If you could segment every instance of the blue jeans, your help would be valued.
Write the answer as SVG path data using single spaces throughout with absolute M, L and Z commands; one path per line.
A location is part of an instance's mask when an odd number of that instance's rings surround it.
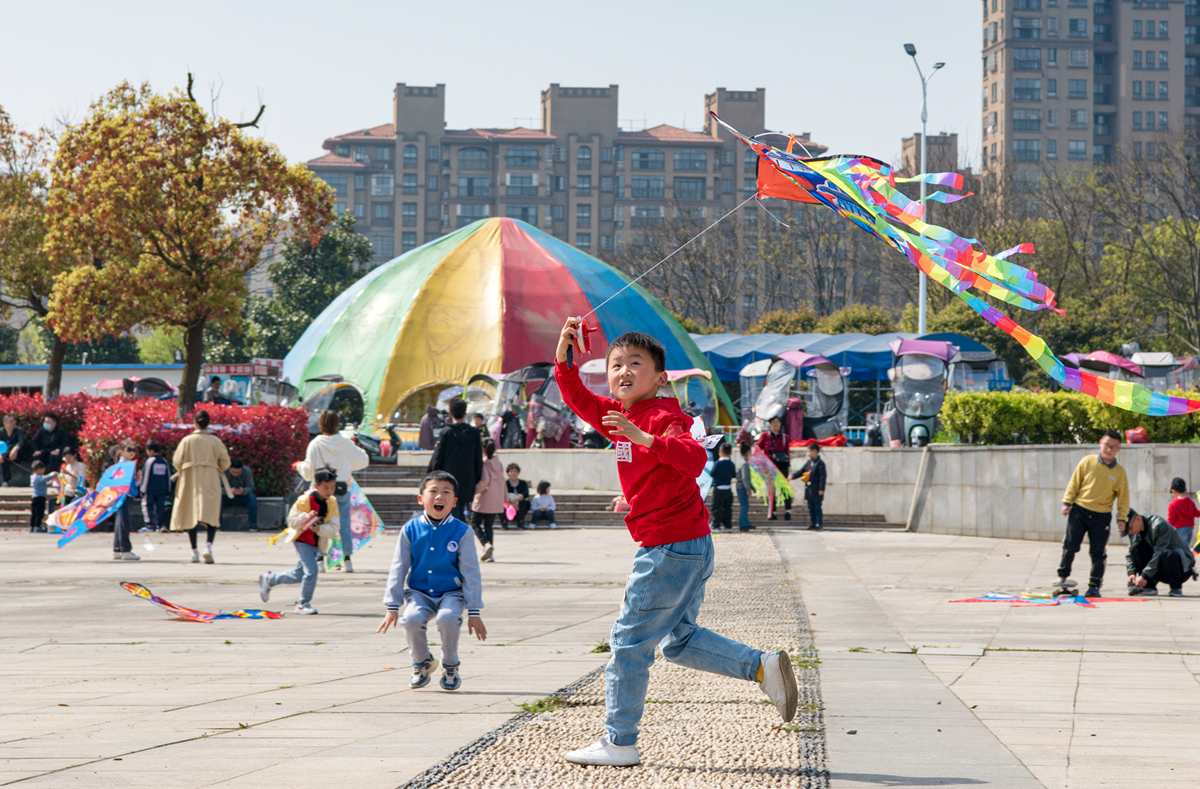
M 809 511 L 810 523 L 811 527 L 823 527 L 823 512 L 822 508 L 823 502 L 822 498 L 818 496 L 806 497 L 806 504 Z
M 248 528 L 253 529 L 258 529 L 258 507 L 256 495 L 252 491 L 243 494 L 231 497 L 227 497 L 223 499 L 224 507 L 241 506 L 246 506 L 248 515 Z
M 1185 545 L 1189 550 L 1192 548 L 1194 533 L 1194 527 L 1176 528 L 1177 534 L 1182 538 Z
M 752 525 L 749 519 L 749 494 L 746 489 L 739 487 L 737 491 L 739 503 L 739 529 L 744 531 L 750 529 Z
M 655 659 L 655 647 L 661 647 L 664 657 L 673 663 L 726 676 L 755 681 L 763 652 L 719 635 L 696 624 L 706 584 L 713 571 L 714 551 L 711 535 L 691 540 L 639 549 L 636 553 L 618 618 L 610 637 L 611 657 L 606 669 L 606 729 L 611 742 L 625 746 L 635 745 L 645 702 L 650 667 Z
M 295 568 L 285 573 L 271 573 L 269 577 L 269 586 L 302 583 L 298 604 L 310 603 L 314 594 L 318 576 L 317 550 L 315 546 L 299 542 L 292 542 L 299 560 Z
M 339 530 L 343 553 L 344 557 L 348 559 L 353 551 L 353 542 L 352 538 L 350 492 L 340 496 L 335 496 L 339 511 Z

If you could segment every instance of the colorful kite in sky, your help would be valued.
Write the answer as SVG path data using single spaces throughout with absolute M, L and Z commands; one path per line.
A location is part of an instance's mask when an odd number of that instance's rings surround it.
M 373 507 L 355 480 L 351 477 L 349 489 L 351 516 L 351 526 L 353 546 L 351 555 L 357 551 L 385 528 Z M 328 555 L 327 566 L 331 568 L 336 566 L 345 558 L 340 533 L 334 536 Z
M 59 549 L 83 533 L 90 530 L 115 512 L 120 507 L 134 482 L 136 464 L 132 461 L 122 461 L 112 466 L 104 472 L 94 489 L 70 505 L 69 526 L 67 516 L 60 515 L 58 522 L 64 526 L 65 532 L 58 542 Z
M 909 199 L 896 188 L 896 183 L 919 182 L 962 189 L 963 177 L 955 173 L 931 173 L 898 179 L 888 164 L 865 156 L 802 157 L 792 152 L 792 140 L 785 151 L 743 135 L 711 113 L 714 120 L 759 154 L 757 195 L 824 206 L 906 255 L 915 267 L 952 292 L 987 321 L 1013 337 L 1051 378 L 1063 386 L 1123 409 L 1153 416 L 1177 415 L 1200 410 L 1200 400 L 1157 394 L 1133 382 L 1112 380 L 1088 371 L 1065 366 L 1041 340 L 974 294 L 971 289 L 1025 310 L 1057 309 L 1054 292 L 1037 281 L 1037 274 L 1006 259 L 1015 253 L 1033 253 L 1033 244 L 1022 244 L 994 255 L 977 248 L 978 240 L 963 238 L 947 229 L 924 222 L 925 204 Z M 934 192 L 924 200 L 949 203 L 971 196 Z
M 282 613 L 254 609 L 215 614 L 198 611 L 173 604 L 160 597 L 153 595 L 148 588 L 140 584 L 131 582 L 122 582 L 121 586 L 134 595 L 147 600 L 159 606 L 173 615 L 191 621 L 209 623 L 219 619 L 278 619 L 282 618 Z

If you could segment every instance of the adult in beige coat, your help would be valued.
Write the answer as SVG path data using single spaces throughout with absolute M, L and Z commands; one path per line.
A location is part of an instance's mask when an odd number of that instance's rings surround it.
M 229 453 L 221 440 L 207 431 L 210 421 L 208 411 L 200 410 L 192 415 L 196 430 L 183 439 L 175 450 L 173 464 L 179 474 L 170 527 L 172 532 L 187 531 L 192 549 L 192 563 L 201 562 L 201 555 L 197 549 L 198 530 L 203 525 L 207 530 L 207 541 L 202 561 L 213 564 L 212 544 L 220 524 L 221 496 L 229 493 L 224 473 L 230 466 Z
M 472 526 L 483 547 L 483 552 L 479 558 L 484 562 L 493 562 L 493 527 L 497 515 L 503 513 L 507 488 L 501 460 L 495 456 L 495 443 L 490 437 L 482 440 L 483 459 L 482 474 L 476 485 L 474 498 L 471 506 L 472 514 Z

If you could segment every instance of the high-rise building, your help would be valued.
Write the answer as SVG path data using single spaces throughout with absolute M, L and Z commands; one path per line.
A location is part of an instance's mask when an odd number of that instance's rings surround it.
M 678 211 L 713 219 L 756 191 L 756 155 L 715 124 L 706 122 L 703 132 L 664 125 L 638 130 L 622 129 L 618 116 L 618 87 L 564 87 L 554 83 L 541 93 L 541 127 L 445 129 L 445 85 L 422 87 L 398 83 L 394 89 L 392 122 L 328 138 L 323 146 L 329 153 L 306 164 L 335 189 L 337 210 L 353 210 L 361 232 L 370 238 L 378 260 L 385 260 L 483 217 L 504 216 L 522 219 L 584 250 L 602 252 Z M 705 118 L 711 109 L 742 131 L 752 135 L 765 130 L 765 90 L 733 91 L 720 88 L 704 97 Z M 801 139 L 814 156 L 826 148 Z
M 923 172 L 960 171 L 958 157 L 958 135 L 954 133 L 943 133 L 929 136 L 927 142 L 929 164 L 926 168 L 922 159 L 922 133 L 916 132 L 910 137 L 901 138 L 901 164 L 899 171 L 908 177 Z
M 1013 164 L 1017 172 L 1060 162 L 1076 167 L 1111 161 L 1118 145 L 1126 155 L 1148 156 L 1170 140 L 1200 127 L 1200 35 L 1200 0 L 983 0 L 983 138 L 982 161 L 985 174 Z

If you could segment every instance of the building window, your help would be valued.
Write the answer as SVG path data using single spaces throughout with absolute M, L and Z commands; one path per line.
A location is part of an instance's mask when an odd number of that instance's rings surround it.
M 1145 129 L 1152 132 L 1155 128 L 1155 112 L 1145 112 L 1146 118 Z
M 404 146 L 403 153 L 403 166 L 406 168 L 418 166 L 418 149 L 416 145 L 409 144 Z
M 1039 18 L 1031 18 L 1013 17 L 1013 37 L 1017 39 L 1041 39 L 1041 24 L 1042 20 Z
M 1041 0 L 1014 0 L 1013 10 L 1024 11 L 1041 11 Z M 986 2 L 985 4 L 985 15 L 986 13 Z
M 506 173 L 506 188 L 505 192 L 506 196 L 515 196 L 536 197 L 538 193 L 537 178 L 536 174 L 524 174 Z
M 358 219 L 362 219 L 365 215 L 365 204 L 361 203 L 355 203 L 354 208 L 354 216 Z
M 540 157 L 539 153 L 536 148 L 528 147 L 509 147 L 506 152 L 506 165 L 510 168 L 521 168 L 526 169 L 539 167 Z
M 1134 81 L 1132 84 L 1132 97 L 1134 100 L 1138 100 L 1142 98 L 1142 83 L 1139 81 Z M 1152 85 L 1154 83 L 1148 83 Z
M 751 197 L 757 193 L 757 180 L 753 177 L 745 177 L 743 180 L 743 197 Z
M 371 176 L 371 197 L 390 197 L 394 195 L 394 177 L 390 174 L 376 174 Z
M 1047 18 L 1047 38 L 1057 38 L 1059 34 L 1059 19 L 1056 17 Z
M 416 224 L 417 220 L 417 203 L 402 203 L 402 223 L 406 226 L 411 226 Z
M 1132 38 L 1136 40 L 1142 38 L 1142 23 L 1139 19 L 1132 22 Z
M 1017 109 L 1012 112 L 1014 131 L 1040 131 L 1041 125 L 1041 110 Z
M 727 149 L 722 151 L 721 160 L 723 165 L 728 166 L 732 166 L 734 163 L 734 150 Z
M 1088 50 L 1084 49 L 1071 49 L 1069 52 L 1068 66 L 1072 68 L 1086 68 L 1088 65 Z
M 664 178 L 660 176 L 633 176 L 631 179 L 631 197 L 638 199 L 661 199 L 664 195 Z
M 1141 70 L 1143 66 L 1142 63 L 1142 50 L 1132 50 L 1132 62 L 1131 67 L 1135 70 Z M 1151 54 L 1151 63 L 1152 61 L 1152 52 Z
M 1168 37 L 1169 25 L 1168 21 L 1160 21 L 1158 25 L 1158 37 L 1161 39 L 1167 39 Z
M 1087 99 L 1087 79 L 1079 80 L 1073 79 L 1069 80 L 1068 91 L 1068 99 Z
M 374 257 L 378 259 L 391 259 L 394 255 L 394 235 L 390 232 L 371 232 L 368 237 L 374 252 Z
M 601 192 L 610 193 L 614 191 L 614 181 L 612 176 L 601 176 Z
M 1068 128 L 1087 128 L 1087 110 L 1070 110 L 1068 114 Z
M 461 197 L 467 196 L 472 197 L 487 197 L 489 194 L 489 183 L 488 178 L 476 176 L 458 176 L 458 196 Z
M 349 158 L 350 150 L 348 145 L 338 145 L 336 148 L 336 155 Z
M 1142 112 L 1138 111 L 1134 111 L 1132 114 L 1132 126 L 1134 130 L 1140 130 L 1143 128 L 1142 121 Z
M 525 222 L 534 226 L 538 225 L 538 206 L 534 205 L 516 205 L 510 204 L 505 207 L 507 217 Z
M 460 228 L 468 225 L 476 221 L 487 218 L 487 205 L 458 205 L 456 226 Z
M 631 168 L 634 170 L 661 170 L 665 169 L 665 157 L 662 151 L 651 149 L 640 149 L 632 152 L 631 159 Z
M 1095 84 L 1093 87 L 1093 94 L 1094 104 L 1101 105 L 1110 105 L 1113 103 L 1112 94 L 1112 84 Z
M 1014 158 L 1018 161 L 1023 161 L 1028 162 L 1040 160 L 1040 140 L 1013 140 Z
M 1169 83 L 1166 81 L 1160 81 L 1158 84 L 1158 100 L 1169 100 L 1168 89 Z
M 354 176 L 355 180 L 355 189 L 365 189 L 365 175 L 361 174 L 357 174 Z
M 602 163 L 612 163 L 613 159 L 613 152 L 612 148 L 606 148 L 601 148 L 602 154 Z
M 1160 131 L 1168 131 L 1168 112 L 1158 112 L 1158 127 Z
M 347 180 L 346 176 L 337 174 L 326 174 L 318 173 L 317 177 L 326 182 L 334 191 L 336 196 L 345 196 L 347 193 Z
M 387 147 L 376 147 L 376 159 L 379 161 L 390 161 L 390 157 L 391 149 Z
M 418 190 L 417 174 L 404 174 L 402 177 L 402 194 L 416 194 Z
M 488 166 L 488 153 L 485 149 L 477 148 L 464 148 L 459 150 L 457 154 L 458 169 L 486 169 Z
M 743 319 L 749 324 L 757 311 L 757 297 L 753 294 L 744 294 L 742 300 L 742 305 Z
M 1163 50 L 1159 52 L 1158 59 L 1158 70 L 1168 70 L 1168 51 Z
M 577 233 L 575 245 L 578 249 L 585 252 L 590 251 L 591 245 L 591 233 Z
M 1047 66 L 1055 69 L 1058 65 L 1057 55 L 1058 51 L 1057 48 L 1051 48 L 1047 50 Z
M 603 250 L 611 250 L 613 247 L 613 235 L 600 235 L 600 248 Z
M 600 206 L 600 217 L 601 221 L 612 221 L 614 213 L 613 206 Z
M 743 167 L 748 174 L 753 173 L 757 174 L 758 158 L 757 153 L 751 149 L 746 149 L 743 154 Z
M 586 176 L 580 175 L 582 176 L 577 176 L 576 192 L 577 196 L 590 196 L 592 193 L 592 178 L 590 175 Z
M 1093 74 L 1100 76 L 1106 76 L 1112 74 L 1113 55 L 1105 53 L 1096 53 L 1093 57 Z
M 577 204 L 576 209 L 576 225 L 579 227 L 590 227 L 591 221 L 591 204 Z
M 334 213 L 339 216 L 345 212 L 347 205 L 345 201 L 335 201 L 334 206 Z
M 1073 140 L 1068 142 L 1068 158 L 1073 160 L 1086 159 L 1086 141 Z
M 554 205 L 553 208 L 553 214 L 554 220 L 563 221 L 565 218 L 565 206 L 561 205 Z
M 677 200 L 702 200 L 706 199 L 706 178 L 698 178 L 676 177 L 673 184 L 674 198 Z
M 1200 86 L 1195 85 L 1186 86 L 1185 106 L 1192 107 L 1200 107 Z M 1189 121 L 1196 116 L 1188 116 Z
M 390 219 L 390 204 L 384 203 L 376 203 L 373 208 L 373 214 L 375 219 Z
M 592 163 L 592 149 L 588 146 L 580 146 L 577 150 L 577 162 L 576 160 L 577 169 L 584 170 L 591 169 Z
M 1053 159 L 1057 158 L 1057 140 L 1051 139 L 1047 141 L 1047 146 L 1046 155 L 1047 159 Z
M 1112 134 L 1111 115 L 1103 113 L 1095 113 L 1093 116 L 1093 134 L 1099 136 L 1106 136 Z
M 1195 45 L 1200 42 L 1200 26 L 1196 26 L 1185 26 L 1185 45 Z
M 1047 126 L 1050 128 L 1056 128 L 1057 124 L 1057 110 L 1047 110 Z
M 368 160 L 367 149 L 365 146 L 354 146 L 354 159 L 359 162 L 364 162 Z
M 1047 94 L 1048 98 L 1053 98 L 1057 97 L 1057 79 L 1047 79 Z
M 721 189 L 722 193 L 727 195 L 732 194 L 733 190 L 732 185 L 734 180 L 730 179 L 722 179 L 721 185 Z
M 707 171 L 707 155 L 701 151 L 689 149 L 675 152 L 673 158 L 674 170 Z
M 1103 24 L 1098 23 L 1094 25 L 1093 41 L 1097 43 L 1111 43 L 1113 39 L 1112 25 L 1107 23 Z
M 434 175 L 429 175 L 427 178 L 427 190 L 432 191 L 437 191 L 439 187 L 438 180 L 438 176 Z
M 435 145 L 436 146 L 429 146 L 427 150 L 428 154 L 428 160 L 435 162 L 439 160 L 440 156 L 440 147 Z
M 1068 26 L 1068 37 L 1075 38 L 1085 38 L 1088 36 L 1087 29 L 1087 19 L 1069 19 Z
M 1014 71 L 1040 71 L 1042 67 L 1041 54 L 1041 49 L 1019 48 L 1014 49 Z
M 631 227 L 645 227 L 657 225 L 661 225 L 663 221 L 663 215 L 661 206 L 635 206 L 631 220 Z
M 623 145 L 615 146 L 615 159 L 618 161 L 625 161 L 625 148 Z
M 407 231 L 401 233 L 401 243 L 402 253 L 413 249 L 417 246 L 417 233 L 414 231 Z
M 1013 101 L 1041 101 L 1041 79 L 1013 79 Z

